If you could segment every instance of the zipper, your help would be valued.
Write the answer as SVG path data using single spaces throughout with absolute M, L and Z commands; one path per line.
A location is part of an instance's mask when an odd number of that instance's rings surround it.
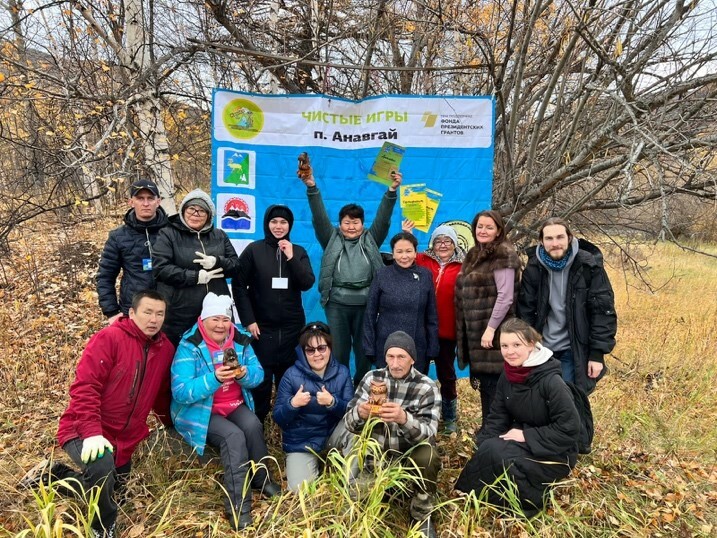
M 144 347 L 142 360 L 138 362 L 138 366 L 135 370 L 135 374 L 129 396 L 132 403 L 132 407 L 125 424 L 122 429 L 123 432 L 128 427 L 135 410 L 137 401 L 137 395 L 142 385 L 145 372 L 146 372 L 146 363 L 148 358 L 148 354 L 150 346 L 150 342 L 147 342 Z
M 203 254 L 206 255 L 206 250 L 204 245 L 201 239 L 201 231 L 197 231 L 197 235 L 198 241 L 200 244 L 201 249 Z M 208 294 L 210 290 L 209 285 L 208 281 L 205 285 L 207 292 Z

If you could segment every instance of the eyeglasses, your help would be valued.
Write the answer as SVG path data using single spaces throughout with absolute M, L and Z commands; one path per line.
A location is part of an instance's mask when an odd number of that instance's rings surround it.
M 453 242 L 450 238 L 446 238 L 442 239 L 438 238 L 440 239 L 436 239 L 433 243 L 434 246 L 439 246 L 444 245 L 449 246 L 453 244 Z
M 206 216 L 208 212 L 204 209 L 198 207 L 192 206 L 191 206 L 187 208 L 187 212 L 190 214 L 200 216 Z
M 317 353 L 318 353 L 322 354 L 326 352 L 328 348 L 328 346 L 324 344 L 325 345 L 320 345 L 316 347 L 312 347 L 308 346 L 304 348 L 304 351 L 307 356 L 313 355 Z

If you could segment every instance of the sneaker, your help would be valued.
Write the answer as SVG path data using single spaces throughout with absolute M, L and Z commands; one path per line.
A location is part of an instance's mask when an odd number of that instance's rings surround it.
M 119 536 L 116 530 L 116 524 L 114 523 L 107 529 L 103 528 L 98 530 L 90 526 L 90 538 L 114 538 Z
M 27 489 L 32 489 L 42 483 L 46 486 L 49 482 L 50 470 L 50 463 L 48 459 L 44 459 L 28 470 L 19 482 L 17 486 Z
M 49 460 L 45 459 L 27 472 L 20 481 L 18 485 L 20 487 L 30 489 L 37 487 L 41 484 L 47 487 L 51 482 L 55 482 L 69 478 L 79 478 L 80 474 L 69 466 L 61 462 L 55 462 L 51 464 Z
M 427 538 L 438 538 L 436 533 L 435 528 L 431 520 L 430 516 L 424 520 L 419 526 L 418 530 L 422 537 Z

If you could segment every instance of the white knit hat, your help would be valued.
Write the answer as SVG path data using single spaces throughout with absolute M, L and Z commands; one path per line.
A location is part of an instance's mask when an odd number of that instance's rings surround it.
M 220 296 L 210 291 L 204 298 L 202 311 L 200 317 L 203 320 L 210 317 L 217 316 L 225 316 L 231 319 L 232 315 L 232 300 L 230 296 L 226 295 L 222 295 Z

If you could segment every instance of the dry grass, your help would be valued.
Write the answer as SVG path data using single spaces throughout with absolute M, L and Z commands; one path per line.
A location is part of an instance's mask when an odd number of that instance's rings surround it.
M 480 414 L 476 395 L 463 380 L 460 385 L 460 434 L 440 439 L 444 468 L 440 476 L 441 505 L 436 516 L 441 536 L 713 536 L 717 527 L 716 459 L 717 435 L 717 359 L 717 264 L 714 259 L 680 251 L 672 245 L 637 244 L 630 248 L 650 286 L 622 267 L 617 253 L 608 253 L 620 324 L 617 347 L 608 361 L 611 371 L 592 398 L 597 425 L 593 455 L 582 458 L 571 478 L 557 486 L 549 510 L 529 521 L 491 510 L 474 499 L 470 502 L 450 498 L 451 485 L 472 450 L 470 437 Z M 43 456 L 65 457 L 53 444 L 58 417 L 64 408 L 76 361 L 88 336 L 103 326 L 92 279 L 100 249 L 112 221 L 99 221 L 62 230 L 52 226 L 52 235 L 26 231 L 16 237 L 13 254 L 0 261 L 0 346 L 2 350 L 0 415 L 0 536 L 72 536 L 70 524 L 82 529 L 88 512 L 84 504 L 58 497 L 40 502 L 29 492 L 17 489 L 17 480 Z M 232 535 L 221 515 L 220 467 L 216 461 L 202 463 L 161 431 L 138 452 L 120 522 L 126 537 L 163 536 L 203 537 Z M 360 518 L 368 520 L 387 508 L 348 501 L 331 475 L 300 496 L 286 496 L 277 501 L 256 501 L 254 508 L 255 526 L 246 536 L 346 536 L 351 527 L 354 535 L 411 536 L 404 500 L 388 510 L 382 524 L 360 531 Z M 272 425 L 267 433 L 272 454 L 281 462 L 278 430 Z

